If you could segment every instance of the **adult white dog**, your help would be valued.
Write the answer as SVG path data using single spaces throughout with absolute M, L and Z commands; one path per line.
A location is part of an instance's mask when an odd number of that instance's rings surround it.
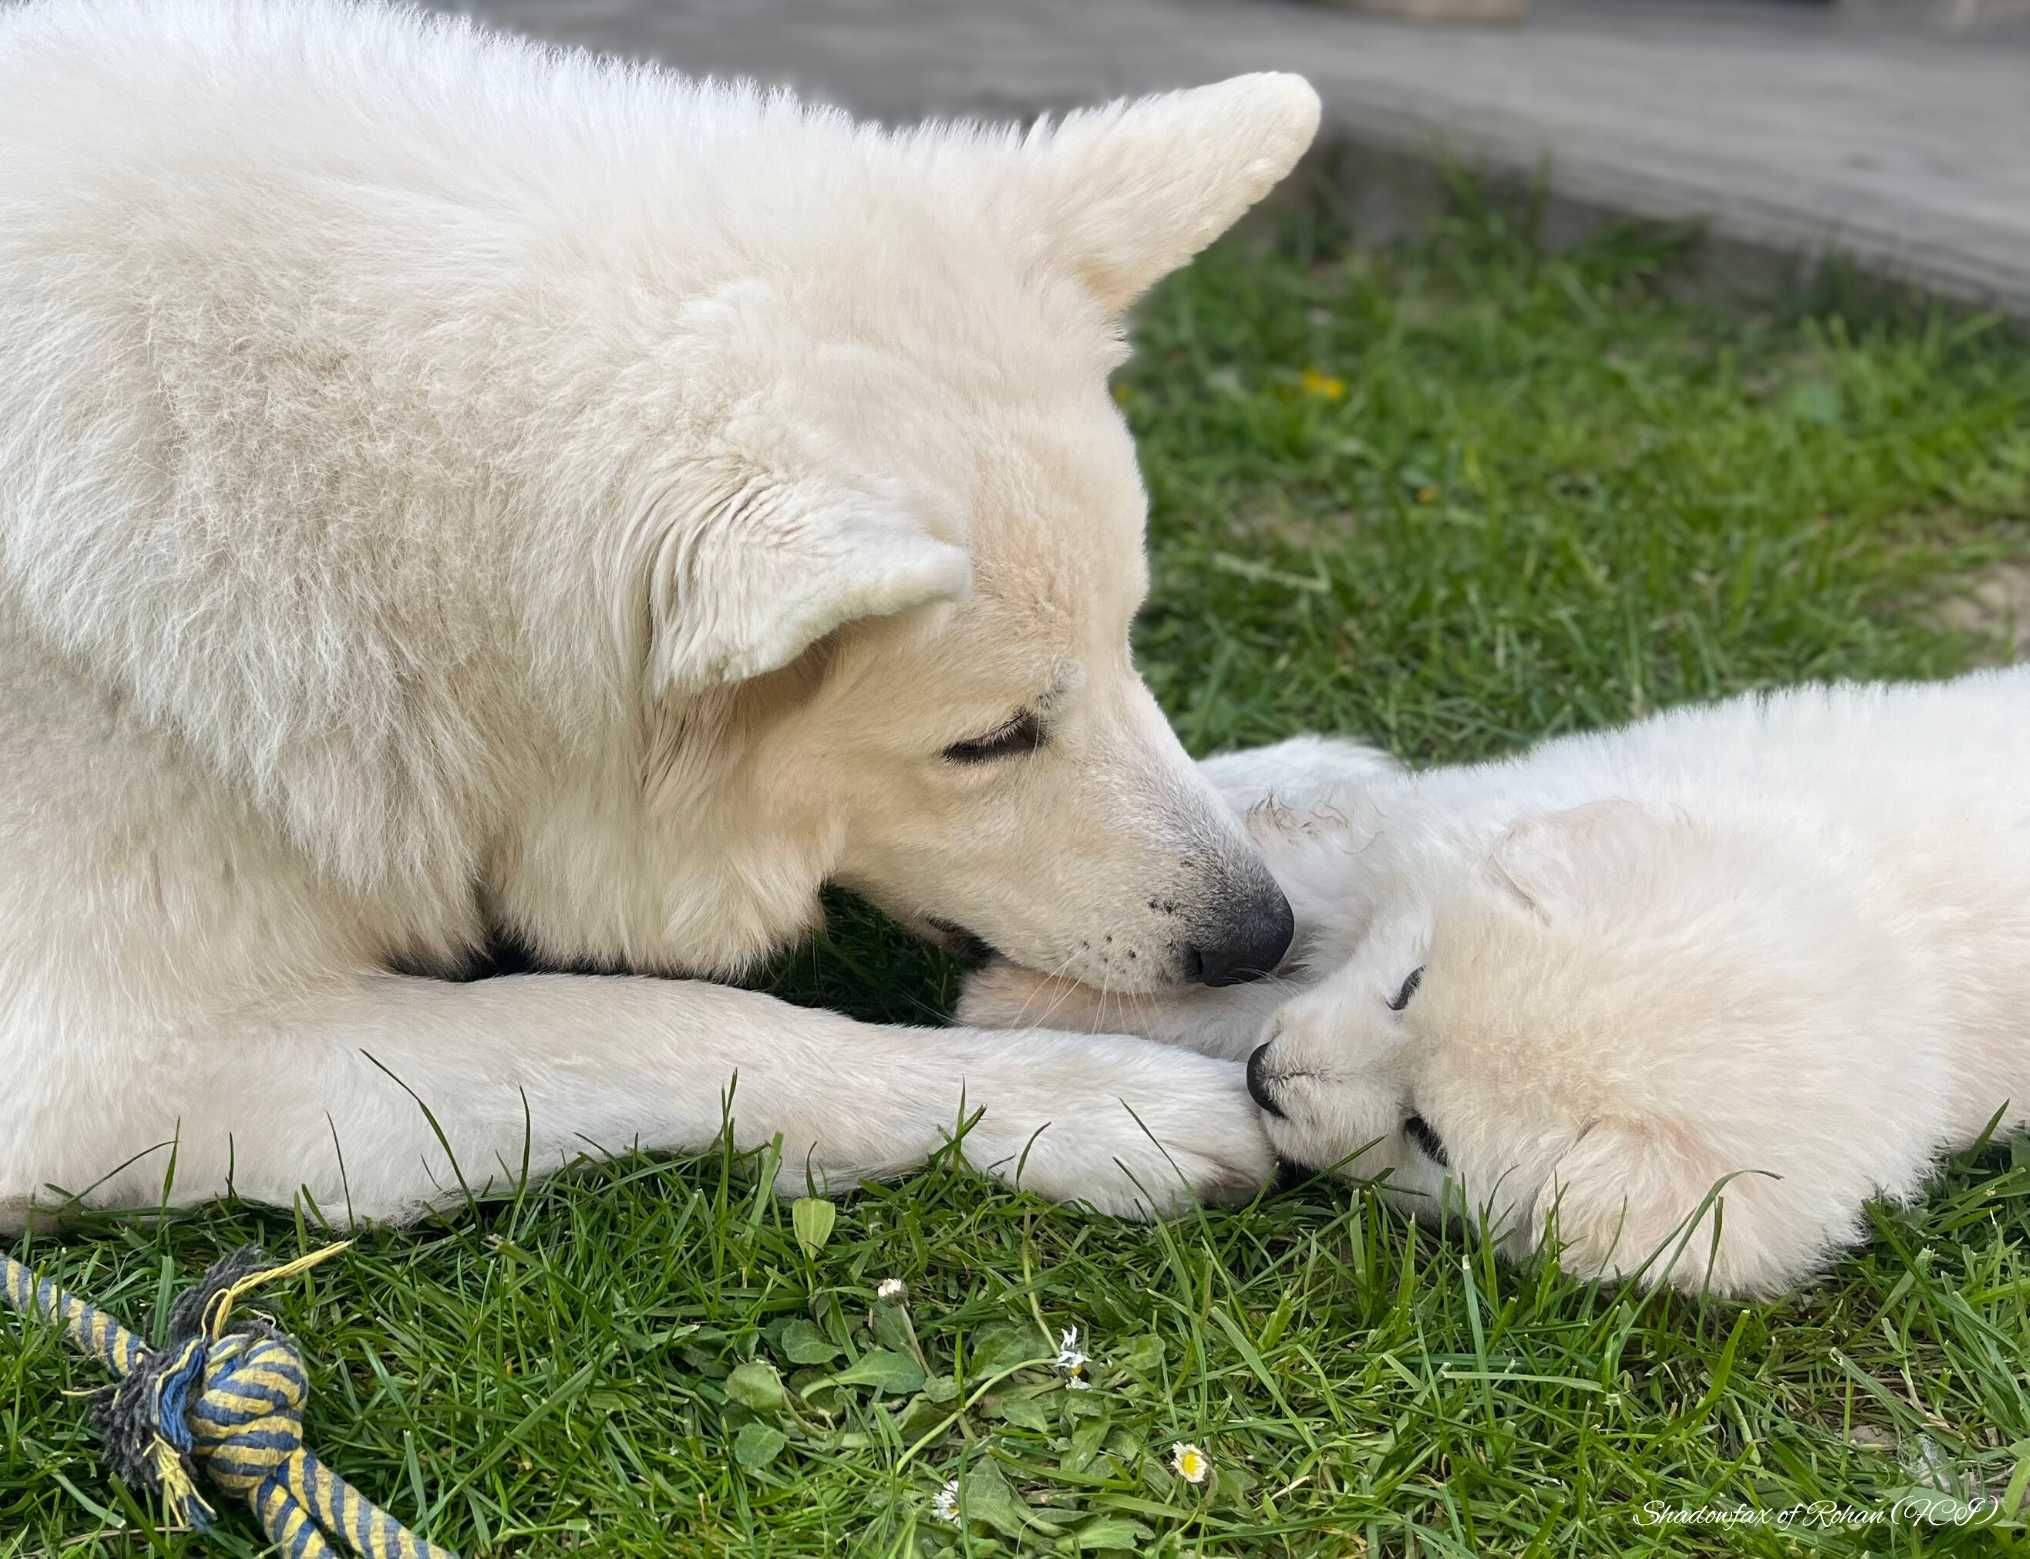
M 1414 1209 L 1486 1212 L 1513 1251 L 1535 1247 L 1554 1220 L 1567 1268 L 1747 1294 L 1798 1284 L 1863 1231 L 1866 1201 L 1917 1195 L 1940 1152 L 2030 1124 L 2030 666 L 1929 686 L 1813 688 L 1676 712 L 1622 730 L 1554 740 L 1515 760 L 1409 775 L 1364 749 L 1309 738 L 1207 765 L 1251 823 L 1297 907 L 1308 991 L 1269 988 L 1107 1000 L 1002 966 L 977 977 L 961 1009 L 974 1022 L 1048 1021 L 1147 1032 L 1217 1054 L 1243 1056 L 1281 1152 L 1302 1163 L 1373 1177 Z
M 555 974 L 463 983 L 391 971 L 456 968 L 496 930 L 535 946 L 546 964 L 733 976 L 812 925 L 822 882 L 851 885 L 917 928 L 962 928 L 1017 959 L 1130 991 L 1243 979 L 1278 962 L 1290 908 L 1228 812 L 1187 760 L 1131 666 L 1127 630 L 1144 592 L 1143 498 L 1129 438 L 1106 392 L 1130 301 L 1227 227 L 1291 167 L 1315 133 L 1317 98 L 1298 77 L 1263 75 L 1076 115 L 1028 134 L 945 126 L 894 135 L 788 99 L 555 53 L 415 13 L 300 0 L 58 0 L 0 17 L 0 1219 L 20 1223 L 44 1199 L 134 1206 L 167 1198 L 314 1196 L 328 1213 L 395 1219 L 471 1185 L 604 1149 L 709 1145 L 730 1083 L 739 1142 L 783 1141 L 786 1185 L 840 1185 L 916 1165 L 975 1109 L 969 1157 L 1043 1192 L 1121 1211 L 1249 1192 L 1273 1165 L 1239 1066 L 1121 1040 L 877 1029 L 705 983 Z

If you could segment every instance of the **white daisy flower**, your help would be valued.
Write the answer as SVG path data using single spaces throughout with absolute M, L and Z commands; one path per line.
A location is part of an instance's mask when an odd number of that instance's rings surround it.
M 955 1524 L 961 1520 L 958 1505 L 959 1481 L 955 1478 L 947 1481 L 934 1497 L 931 1505 L 932 1513 L 937 1519 Z
M 1185 1442 L 1173 1442 L 1171 1449 L 1172 1453 L 1170 1463 L 1171 1470 L 1190 1484 L 1197 1485 L 1204 1483 L 1211 1472 L 1210 1460 L 1199 1446 Z
M 881 1280 L 877 1287 L 877 1298 L 880 1302 L 893 1304 L 902 1302 L 906 1298 L 907 1290 L 905 1282 L 899 1278 L 892 1277 Z
M 1063 1330 L 1060 1339 L 1060 1350 L 1052 1365 L 1059 1373 L 1068 1377 L 1067 1384 L 1079 1390 L 1090 1386 L 1087 1370 L 1090 1356 L 1078 1347 L 1079 1335 L 1078 1327 Z

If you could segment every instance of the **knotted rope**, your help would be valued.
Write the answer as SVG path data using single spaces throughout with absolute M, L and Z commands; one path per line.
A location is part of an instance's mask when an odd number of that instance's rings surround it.
M 122 1378 L 100 1394 L 92 1419 L 118 1475 L 133 1485 L 162 1492 L 173 1519 L 201 1530 L 211 1526 L 215 1512 L 198 1491 L 195 1474 L 201 1470 L 221 1490 L 244 1497 L 274 1546 L 291 1559 L 328 1559 L 334 1552 L 325 1532 L 367 1559 L 457 1559 L 450 1551 L 415 1537 L 323 1464 L 303 1443 L 302 1426 L 307 1377 L 297 1344 L 272 1326 L 258 1320 L 227 1329 L 235 1301 L 260 1285 L 298 1274 L 347 1248 L 340 1243 L 273 1267 L 256 1249 L 243 1249 L 216 1263 L 172 1308 L 166 1345 L 153 1351 L 110 1315 L 42 1280 L 22 1264 L 0 1253 L 0 1291 L 15 1309 L 59 1323 L 76 1346 L 95 1354 Z

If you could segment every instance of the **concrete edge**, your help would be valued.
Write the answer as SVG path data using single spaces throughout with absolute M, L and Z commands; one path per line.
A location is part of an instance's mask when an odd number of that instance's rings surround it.
M 2030 300 L 2012 297 L 1995 276 L 1957 255 L 1859 224 L 1813 226 L 1808 215 L 1682 185 L 1637 188 L 1632 178 L 1546 158 L 1523 168 L 1507 149 L 1497 150 L 1424 126 L 1377 122 L 1328 107 L 1320 138 L 1263 210 L 1284 215 L 1323 203 L 1345 221 L 1357 245 L 1381 245 L 1415 237 L 1450 209 L 1452 183 L 1462 175 L 1476 180 L 1489 199 L 1529 228 L 1545 251 L 1555 254 L 1617 227 L 1634 223 L 1679 229 L 1690 237 L 1688 264 L 1678 288 L 1703 301 L 1739 308 L 1797 304 L 1818 287 L 1832 285 L 1877 307 L 1944 306 L 1953 313 L 1998 313 L 2030 333 Z

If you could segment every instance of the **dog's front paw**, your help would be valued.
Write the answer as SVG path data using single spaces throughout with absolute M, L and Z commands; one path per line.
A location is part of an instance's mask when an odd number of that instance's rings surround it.
M 1192 1054 L 1158 1050 L 1124 1039 L 1081 1040 L 1088 1051 L 1077 1087 L 1058 1092 L 1050 1115 L 1023 1129 L 1023 1111 L 989 1109 L 964 1144 L 969 1161 L 1003 1179 L 1056 1200 L 1084 1203 L 1111 1215 L 1136 1218 L 1170 1215 L 1200 1205 L 1232 1206 L 1247 1203 L 1275 1176 L 1276 1158 L 1257 1109 L 1247 1092 L 1243 1065 Z

